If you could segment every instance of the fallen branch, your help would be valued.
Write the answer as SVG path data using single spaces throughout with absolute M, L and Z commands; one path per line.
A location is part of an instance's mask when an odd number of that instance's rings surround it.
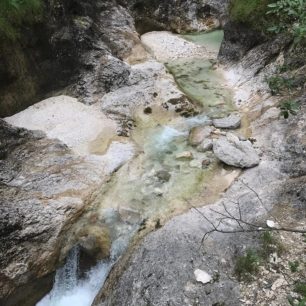
M 204 243 L 208 236 L 213 233 L 216 232 L 224 234 L 247 233 L 256 232 L 270 232 L 274 231 L 283 232 L 290 232 L 297 233 L 306 234 L 306 229 L 294 228 L 285 227 L 278 224 L 272 226 L 253 223 L 245 220 L 242 213 L 240 201 L 241 196 L 237 201 L 232 200 L 228 199 L 227 200 L 236 206 L 238 212 L 237 216 L 231 212 L 226 204 L 222 202 L 223 211 L 218 211 L 212 208 L 209 210 L 217 216 L 217 223 L 211 220 L 202 212 L 197 208 L 192 205 L 188 200 L 186 200 L 189 204 L 204 220 L 210 224 L 211 229 L 205 233 L 200 243 Z M 257 198 L 266 211 L 268 211 L 258 193 L 252 188 L 247 184 L 241 180 L 239 180 L 243 185 L 256 195 Z M 224 222 L 234 222 L 238 228 L 235 229 L 224 229 L 224 226 L 229 226 Z M 220 226 L 223 225 L 223 228 Z

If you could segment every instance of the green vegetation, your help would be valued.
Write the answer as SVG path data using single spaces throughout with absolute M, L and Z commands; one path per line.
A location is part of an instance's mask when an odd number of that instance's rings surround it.
M 268 10 L 266 14 L 274 18 L 274 22 L 273 26 L 267 28 L 268 31 L 276 34 L 283 33 L 292 38 L 293 42 L 291 53 L 298 57 L 293 61 L 299 64 L 290 66 L 291 65 L 286 64 L 282 67 L 279 70 L 274 76 L 268 78 L 267 82 L 273 95 L 282 95 L 284 98 L 280 104 L 281 114 L 285 119 L 292 115 L 296 115 L 299 108 L 298 104 L 292 97 L 294 93 L 293 90 L 297 90 L 300 86 L 301 90 L 306 79 L 300 80 L 294 74 L 294 70 L 305 64 L 305 53 L 304 53 L 306 42 L 306 0 L 278 0 L 278 1 L 268 4 Z
M 232 0 L 230 7 L 230 16 L 233 21 L 243 23 L 248 25 L 255 29 L 268 33 L 268 32 L 277 33 L 286 32 L 294 37 L 295 42 L 299 43 L 306 38 L 306 0 L 280 0 L 276 1 L 270 0 L 252 0 L 248 1 L 242 0 Z
M 255 250 L 253 249 L 247 249 L 246 254 L 239 257 L 238 258 L 235 265 L 235 271 L 234 269 L 235 274 L 239 280 L 249 281 L 252 280 L 252 276 L 256 275 L 259 269 L 259 265 L 266 263 L 269 259 L 270 255 L 273 253 L 281 254 L 284 250 L 282 245 L 271 233 L 267 231 L 262 234 L 260 238 L 260 244 L 259 248 Z
M 261 258 L 259 256 L 256 251 L 249 249 L 248 248 L 245 255 L 238 257 L 238 258 L 235 265 L 235 274 L 239 280 L 250 280 L 253 274 L 254 276 L 258 271 L 259 266 Z
M 264 260 L 268 260 L 270 255 L 273 253 L 277 253 L 278 255 L 282 254 L 284 250 L 283 246 L 279 241 L 279 240 L 275 238 L 275 237 L 271 232 L 267 231 L 263 233 L 260 238 L 261 243 L 261 247 L 258 252 L 259 252 L 260 257 Z
M 298 261 L 294 261 L 294 262 L 289 261 L 289 267 L 291 272 L 293 273 L 297 272 L 299 267 L 299 263 Z
M 295 284 L 294 291 L 300 295 L 300 298 L 296 299 L 292 298 L 292 296 L 290 296 L 289 295 L 288 300 L 290 304 L 290 305 L 295 306 L 306 306 L 306 282 L 299 282 Z
M 263 30 L 269 26 L 266 25 L 270 25 L 271 19 L 267 18 L 266 14 L 267 12 L 268 4 L 271 3 L 271 0 L 252 0 L 248 1 L 242 0 L 232 0 L 230 7 L 230 16 L 233 21 L 246 24 L 257 30 Z
M 276 95 L 281 94 L 285 92 L 290 91 L 294 88 L 294 78 L 292 77 L 287 77 L 277 74 L 267 78 L 267 82 L 272 94 L 272 95 Z
M 306 282 L 298 282 L 295 286 L 294 291 L 298 293 L 305 298 L 306 298 Z
M 269 4 L 268 7 L 269 8 L 267 14 L 271 15 L 277 18 L 277 23 L 268 29 L 270 31 L 276 33 L 286 32 L 293 36 L 295 44 L 301 43 L 306 37 L 306 0 L 281 0 Z
M 286 100 L 282 101 L 279 107 L 280 107 L 281 111 L 281 115 L 286 119 L 290 116 L 288 115 L 296 115 L 299 109 L 299 106 L 297 102 L 293 100 Z
M 19 29 L 23 24 L 27 23 L 31 23 L 37 21 L 40 16 L 42 9 L 42 4 L 41 0 L 0 0 L 0 37 L 6 39 L 15 40 L 19 35 Z

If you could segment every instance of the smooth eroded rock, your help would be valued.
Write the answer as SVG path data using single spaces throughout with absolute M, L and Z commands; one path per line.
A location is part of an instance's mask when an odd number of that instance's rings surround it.
M 213 125 L 217 128 L 232 129 L 234 129 L 239 128 L 241 124 L 241 117 L 237 114 L 231 114 L 227 117 L 222 118 L 218 119 L 214 119 L 213 121 Z
M 237 167 L 242 168 L 248 168 L 253 167 L 259 164 L 259 157 L 256 151 L 253 147 L 251 142 L 247 140 L 248 141 L 240 141 L 238 137 L 228 132 L 227 136 L 214 141 L 213 148 L 214 153 L 217 158 L 228 165 Z
M 181 160 L 189 160 L 193 159 L 193 155 L 192 152 L 188 151 L 184 151 L 184 152 L 179 153 L 176 155 L 176 159 Z
M 203 127 L 196 127 L 191 130 L 189 137 L 189 144 L 193 146 L 197 146 L 201 144 L 207 137 L 209 137 L 213 130 L 213 128 L 209 126 L 205 126 Z
M 213 143 L 212 139 L 204 139 L 204 141 L 197 147 L 197 151 L 202 152 L 206 152 L 212 149 L 213 147 Z

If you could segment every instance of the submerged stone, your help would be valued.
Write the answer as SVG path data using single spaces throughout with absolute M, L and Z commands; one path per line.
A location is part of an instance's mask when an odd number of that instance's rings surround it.
M 184 152 L 179 153 L 176 155 L 176 159 L 180 160 L 184 160 L 188 159 L 186 160 L 190 159 L 189 160 L 193 159 L 193 155 L 192 152 L 188 151 L 184 151 Z
M 202 169 L 202 161 L 200 160 L 192 160 L 191 162 L 190 160 L 189 166 L 192 168 L 197 168 Z
M 165 170 L 161 170 L 156 173 L 156 177 L 161 181 L 164 182 L 168 182 L 170 180 L 171 176 L 171 174 L 167 171 Z

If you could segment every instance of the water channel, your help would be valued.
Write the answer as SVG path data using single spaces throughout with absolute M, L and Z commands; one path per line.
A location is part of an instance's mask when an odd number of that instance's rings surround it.
M 100 191 L 88 210 L 74 228 L 74 233 L 86 232 L 98 239 L 105 256 L 92 267 L 83 273 L 79 271 L 80 249 L 78 245 L 70 251 L 66 260 L 66 264 L 57 271 L 52 291 L 36 305 L 39 306 L 89 306 L 102 286 L 108 273 L 112 267 L 128 247 L 131 239 L 135 238 L 143 227 L 151 230 L 157 228 L 173 216 L 183 212 L 190 207 L 190 203 L 197 205 L 202 205 L 214 200 L 226 188 L 238 171 L 231 169 L 224 169 L 214 157 L 212 152 L 201 153 L 187 143 L 190 130 L 194 127 L 204 125 L 209 122 L 209 118 L 225 115 L 234 110 L 231 91 L 227 88 L 220 72 L 215 67 L 216 57 L 209 60 L 205 60 L 197 58 L 185 58 L 172 61 L 165 65 L 173 75 L 180 89 L 192 100 L 200 106 L 202 113 L 195 117 L 187 118 L 176 116 L 168 116 L 157 111 L 147 115 L 140 111 L 136 116 L 136 123 L 137 127 L 133 132 L 131 138 L 140 152 L 132 161 L 126 164 L 115 173 Z M 186 34 L 185 39 L 204 45 L 208 49 L 216 54 L 220 46 L 223 35 L 222 30 L 210 33 Z M 194 159 L 177 157 L 183 152 L 190 152 Z M 201 166 L 204 159 L 208 161 L 205 167 Z

